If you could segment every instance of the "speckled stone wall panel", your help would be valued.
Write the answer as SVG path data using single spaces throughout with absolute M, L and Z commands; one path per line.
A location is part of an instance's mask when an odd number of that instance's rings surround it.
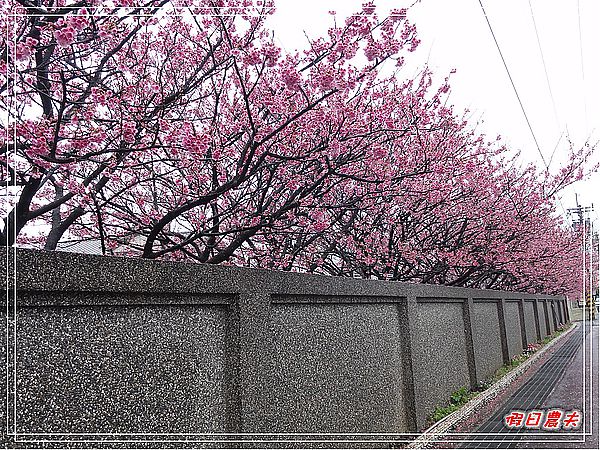
M 402 373 L 398 305 L 392 304 L 283 304 L 274 305 L 271 313 L 273 337 L 273 369 L 272 402 L 278 414 L 273 418 L 273 432 L 336 432 L 347 433 L 398 432 L 407 431 L 404 421 L 402 390 Z
M 538 312 L 540 327 L 542 338 L 550 334 L 546 323 L 545 311 L 543 302 L 539 301 L 538 304 Z
M 528 344 L 538 342 L 537 336 L 535 320 L 535 314 L 533 302 L 529 301 L 524 301 L 524 312 L 527 341 Z
M 519 314 L 518 303 L 514 301 L 507 301 L 505 305 L 506 326 L 507 330 L 507 337 L 509 356 L 511 358 L 522 353 L 523 351 L 523 346 L 521 334 L 521 328 Z
M 556 303 L 557 302 L 550 301 L 549 304 L 549 308 L 551 309 L 552 313 L 551 317 L 555 317 L 554 318 L 551 322 L 553 329 L 555 332 L 558 328 L 559 320 L 558 309 Z
M 225 431 L 226 406 L 224 402 L 226 310 L 222 307 L 176 306 L 156 306 L 22 307 L 18 309 L 17 332 L 17 367 L 18 381 L 17 422 L 21 433 L 196 433 Z
M 423 302 L 418 304 L 417 311 L 417 341 L 413 343 L 413 353 L 415 360 L 413 370 L 415 374 L 415 393 L 417 409 L 417 421 L 419 426 L 423 426 L 428 416 L 434 411 L 436 407 L 445 405 L 449 402 L 451 393 L 462 387 L 468 387 L 470 382 L 467 361 L 463 313 L 463 303 L 445 303 Z
M 555 302 L 555 308 L 557 315 L 557 319 L 559 324 L 563 324 L 565 323 L 565 319 L 564 315 L 563 306 L 561 302 Z
M 472 321 L 475 359 L 478 382 L 482 381 L 492 376 L 498 368 L 503 365 L 502 348 L 498 315 L 498 308 L 496 302 L 474 302 L 473 306 Z

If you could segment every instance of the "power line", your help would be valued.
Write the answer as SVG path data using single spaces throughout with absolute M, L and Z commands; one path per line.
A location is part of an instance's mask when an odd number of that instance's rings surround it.
M 578 0 L 577 3 L 578 25 L 579 39 L 580 53 L 581 69 L 582 81 L 582 85 L 585 92 L 585 82 L 584 59 L 581 23 L 581 15 L 580 0 Z M 583 94 L 584 116 L 586 132 L 587 134 L 588 128 L 587 103 L 585 93 Z
M 487 23 L 501 58 L 510 81 L 524 116 L 534 141 L 543 163 L 548 171 L 548 166 L 541 150 L 534 132 L 524 107 L 515 84 L 508 68 L 507 64 L 500 47 L 488 17 L 485 9 L 481 0 L 478 0 Z
M 557 141 L 552 153 L 549 161 L 549 165 L 551 165 L 555 154 L 561 140 L 564 135 L 566 130 L 563 130 Z
M 547 84 L 550 96 L 557 125 L 560 125 L 560 123 L 554 98 L 549 78 L 547 67 L 545 61 L 544 54 L 542 48 L 538 30 L 532 5 L 530 0 L 529 1 L 529 5 L 537 42 L 545 74 Z M 564 130 L 559 137 L 551 155 L 549 162 L 546 168 L 548 171 L 554 157 L 556 151 L 564 133 Z M 564 214 L 567 215 L 567 211 L 565 210 L 564 206 L 560 197 L 557 197 Z
M 547 84 L 550 96 L 552 102 L 554 114 L 557 123 L 560 127 L 560 122 L 558 118 L 558 114 L 550 82 L 547 67 L 545 61 L 544 54 L 542 48 L 537 26 L 535 19 L 534 12 L 532 7 L 531 0 L 529 0 L 529 5 L 533 24 L 536 35 L 538 46 L 545 74 Z
M 485 9 L 481 0 L 478 0 L 487 23 L 504 66 L 524 116 L 531 134 L 532 136 L 539 154 L 544 165 L 547 173 L 549 172 L 549 167 L 543 154 L 540 147 L 521 99 L 506 62 L 492 27 Z M 557 197 L 562 210 L 565 215 L 567 214 L 561 199 Z M 539 37 L 538 42 L 539 44 Z

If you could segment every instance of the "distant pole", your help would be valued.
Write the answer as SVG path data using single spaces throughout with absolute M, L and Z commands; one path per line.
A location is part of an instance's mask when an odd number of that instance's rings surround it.
M 584 219 L 581 226 L 583 226 L 582 231 L 583 242 L 582 243 L 583 270 L 582 275 L 582 287 L 583 295 L 582 299 L 583 303 L 583 311 L 584 321 L 585 323 L 586 316 L 587 304 L 586 279 L 587 275 L 586 270 L 586 223 Z
M 590 223 L 589 227 L 590 231 L 590 266 L 589 264 L 590 272 L 590 306 L 591 312 L 590 317 L 593 321 L 596 317 L 596 304 L 594 300 L 594 244 L 594 224 L 591 216 L 588 212 L 588 219 Z M 592 205 L 592 212 L 594 209 L 594 205 Z
M 576 207 L 568 209 L 569 213 L 576 216 L 572 224 L 573 228 L 581 230 L 582 234 L 582 294 L 584 306 L 584 320 L 585 318 L 585 309 L 596 309 L 591 306 L 593 303 L 593 262 L 593 226 L 589 212 L 594 210 L 593 205 L 589 206 L 583 206 L 579 205 L 577 193 L 575 195 Z M 599 287 L 600 285 L 600 246 L 599 248 Z M 590 311 L 590 315 L 595 315 L 595 311 Z M 590 260 L 589 265 L 587 261 L 588 255 L 588 251 Z M 590 271 L 588 284 L 588 269 Z M 588 303 L 588 290 L 589 292 L 589 306 Z M 589 235 L 589 244 L 588 242 L 588 233 Z M 590 249 L 587 250 L 588 244 Z

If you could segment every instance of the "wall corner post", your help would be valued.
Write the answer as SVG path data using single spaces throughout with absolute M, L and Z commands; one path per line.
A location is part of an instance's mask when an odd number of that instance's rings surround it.
M 466 347 L 466 352 L 470 383 L 471 389 L 476 389 L 478 382 L 475 358 L 473 335 L 473 326 L 472 322 L 473 306 L 473 297 L 467 297 L 463 304 L 463 311 L 464 327 Z
M 503 361 L 504 364 L 508 364 L 510 361 L 510 357 L 509 353 L 507 336 L 506 319 L 505 312 L 506 300 L 503 298 L 497 300 L 498 314 L 500 333 Z
M 239 295 L 238 304 L 239 326 L 239 421 L 238 429 L 242 433 L 266 432 L 271 430 L 272 413 L 268 394 L 270 382 L 272 376 L 271 363 L 269 356 L 272 337 L 270 335 L 270 323 L 271 297 L 269 293 L 243 293 Z
M 524 304 L 525 300 L 522 298 L 517 301 L 521 334 L 522 346 L 523 349 L 526 349 L 528 345 L 527 329 L 525 321 L 525 313 L 524 309 L 525 305 Z
M 554 331 L 558 330 L 559 324 L 559 320 L 557 314 L 555 303 L 556 303 L 552 298 L 550 301 L 550 308 L 552 316 L 553 330 Z
M 536 333 L 537 342 L 542 340 L 541 330 L 541 326 L 539 318 L 539 307 L 538 300 L 536 297 L 533 302 L 534 318 Z
M 402 386 L 404 403 L 405 419 L 408 428 L 410 432 L 418 432 L 417 406 L 414 373 L 414 346 L 417 341 L 416 330 L 416 323 L 417 305 L 416 296 L 409 294 L 399 306 L 401 358 L 402 364 Z
M 547 299 L 544 299 L 543 301 L 544 317 L 546 325 L 547 335 L 551 335 L 553 331 L 550 325 L 550 321 L 548 308 L 548 304 Z

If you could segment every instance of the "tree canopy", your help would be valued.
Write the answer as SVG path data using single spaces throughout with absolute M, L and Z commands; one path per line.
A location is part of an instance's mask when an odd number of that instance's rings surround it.
M 3 202 L 2 245 L 24 245 L 54 250 L 61 241 L 97 241 L 104 254 L 228 264 L 359 277 L 553 293 L 576 292 L 581 266 L 581 239 L 563 223 L 553 201 L 557 191 L 580 178 L 593 147 L 570 148 L 570 162 L 555 174 L 517 165 L 517 156 L 498 139 L 487 139 L 448 104 L 449 81 L 436 87 L 427 68 L 412 79 L 401 79 L 388 68 L 401 67 L 419 43 L 416 27 L 402 8 L 380 18 L 373 3 L 330 28 L 326 36 L 307 40 L 306 48 L 287 53 L 280 48 L 264 22 L 275 11 L 272 2 L 241 0 L 56 1 L 8 0 L 3 7 L 2 103 L 5 110 L 1 179 L 3 188 L 13 200 Z

